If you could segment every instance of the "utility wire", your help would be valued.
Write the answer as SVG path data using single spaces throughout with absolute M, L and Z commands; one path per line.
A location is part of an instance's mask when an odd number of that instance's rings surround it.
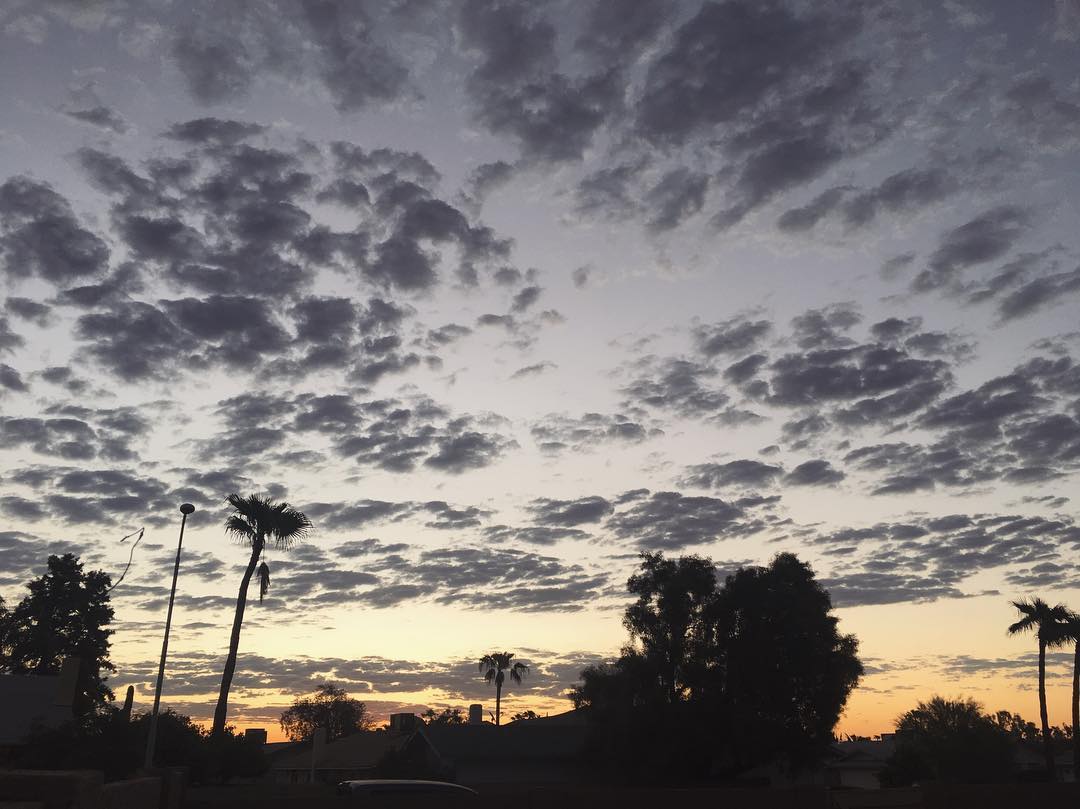
M 137 534 L 137 540 L 132 544 L 128 562 L 123 572 L 116 582 L 111 585 L 106 592 L 110 592 L 122 582 L 131 566 L 135 549 L 141 541 L 144 535 L 145 528 L 141 528 L 121 538 L 120 543 L 124 542 Z

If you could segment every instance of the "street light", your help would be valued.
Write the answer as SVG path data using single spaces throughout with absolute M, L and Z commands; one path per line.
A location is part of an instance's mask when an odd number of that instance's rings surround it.
M 168 607 L 163 644 L 150 723 L 145 757 L 144 768 L 148 770 L 153 767 L 154 754 L 159 707 L 164 675 L 174 601 L 177 583 L 183 537 L 187 516 L 195 511 L 195 507 L 189 503 L 185 503 L 180 506 L 182 517 L 172 583 Z

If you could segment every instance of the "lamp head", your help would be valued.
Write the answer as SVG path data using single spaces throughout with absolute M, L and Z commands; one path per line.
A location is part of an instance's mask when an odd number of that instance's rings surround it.
M 187 515 L 192 514 L 195 510 L 195 506 L 189 503 L 185 503 L 180 506 L 180 510 L 182 514 Z

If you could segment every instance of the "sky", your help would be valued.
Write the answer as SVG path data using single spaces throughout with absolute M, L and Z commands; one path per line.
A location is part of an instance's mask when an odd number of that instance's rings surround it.
M 0 591 L 11 605 L 53 553 L 72 552 L 118 579 L 111 686 L 151 701 L 183 501 L 197 506 L 187 525 L 163 703 L 205 721 L 212 715 L 246 551 L 223 534 L 227 494 L 261 493 L 301 508 L 316 526 L 307 542 L 267 553 L 272 582 L 266 601 L 248 603 L 229 721 L 271 730 L 291 700 L 329 679 L 365 701 L 374 714 L 495 702 L 475 663 L 487 651 L 512 651 L 533 670 L 505 694 L 504 711 L 562 712 L 581 668 L 619 653 L 626 582 L 642 551 L 708 555 L 723 573 L 794 551 L 829 589 L 844 631 L 857 634 L 866 671 L 838 730 L 878 734 L 918 701 L 942 693 L 1037 717 L 1033 639 L 1006 637 L 1014 599 L 1035 595 L 1080 607 L 1076 486 L 1080 464 L 1080 179 L 1080 4 L 1074 0 L 893 2 L 320 0 L 5 2 L 0 7 Z M 1050 722 L 1067 723 L 1071 654 L 1050 656 Z

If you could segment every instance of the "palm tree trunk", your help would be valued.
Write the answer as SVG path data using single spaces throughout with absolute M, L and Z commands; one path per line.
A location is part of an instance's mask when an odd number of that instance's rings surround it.
M 1074 779 L 1080 781 L 1080 638 L 1077 638 L 1074 651 L 1074 666 L 1072 690 L 1072 733 L 1074 768 Z
M 1039 657 L 1038 670 L 1040 715 L 1044 747 L 1044 752 L 1048 776 L 1051 781 L 1056 781 L 1056 776 L 1051 741 L 1046 699 L 1045 678 L 1045 658 L 1046 644 L 1041 638 L 1039 644 Z
M 243 576 L 238 595 L 228 654 L 224 668 L 218 701 L 215 711 L 211 734 L 215 736 L 221 734 L 225 729 L 227 714 L 228 699 L 235 670 L 240 636 L 246 605 L 247 591 L 263 548 L 263 540 L 260 536 L 252 546 L 252 554 Z
M 498 681 L 496 684 L 496 711 L 495 715 L 497 728 L 500 725 L 501 693 L 502 684 Z

